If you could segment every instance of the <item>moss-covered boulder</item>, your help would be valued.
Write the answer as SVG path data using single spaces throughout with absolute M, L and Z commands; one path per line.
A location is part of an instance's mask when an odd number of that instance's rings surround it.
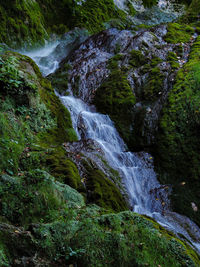
M 46 164 L 49 166 L 51 174 L 59 181 L 65 184 L 67 184 L 79 191 L 85 192 L 79 172 L 74 162 L 68 158 L 67 154 L 66 154 L 64 149 L 60 147 L 55 150 L 53 150 L 46 155 Z
M 199 61 L 200 55 L 199 51 L 200 47 L 200 40 L 198 36 L 197 41 L 193 45 L 189 60 L 182 69 L 179 70 L 177 74 L 175 83 L 172 90 L 169 95 L 168 102 L 163 110 L 163 113 L 161 119 L 156 146 L 155 157 L 160 174 L 160 178 L 163 183 L 169 183 L 173 185 L 173 192 L 172 197 L 174 208 L 180 213 L 185 214 L 199 224 L 199 210 L 200 204 L 199 200 L 200 186 L 199 176 L 200 174 L 199 161 L 200 163 L 199 150 L 200 146 L 199 137 L 200 117 L 199 102 L 200 96 L 199 92 L 200 72 L 200 66 Z M 197 209 L 193 207 L 197 205 Z
M 83 158 L 82 163 L 82 164 L 85 169 L 84 175 L 85 177 L 85 183 L 87 191 L 87 199 L 88 203 L 94 203 L 105 209 L 117 212 L 121 211 L 129 209 L 128 208 L 128 206 L 118 187 L 109 179 L 103 171 L 99 169 L 97 165 L 92 161 L 88 158 L 87 161 Z
M 178 239 L 171 233 L 165 230 L 154 221 L 146 217 L 135 214 L 131 212 L 123 212 L 116 214 L 110 214 L 102 215 L 103 210 L 96 206 L 89 206 L 72 210 L 66 217 L 62 217 L 57 221 L 46 224 L 33 224 L 25 231 L 23 228 L 10 226 L 4 223 L 0 224 L 1 261 L 7 266 L 21 266 L 19 264 L 36 266 L 40 264 L 43 266 L 59 265 L 63 266 L 67 265 L 88 266 L 153 266 L 162 265 L 167 267 L 176 266 L 199 266 L 199 258 L 197 254 L 183 242 Z
M 1 86 L 0 93 L 0 130 L 1 134 L 0 143 L 0 154 L 2 159 L 0 165 L 0 170 L 8 172 L 11 175 L 18 172 L 18 168 L 25 164 L 27 158 L 27 165 L 30 165 L 30 159 L 33 159 L 31 156 L 34 155 L 34 159 L 32 162 L 38 162 L 39 157 L 37 153 L 28 153 L 34 151 L 33 144 L 38 143 L 40 139 L 40 145 L 45 147 L 44 140 L 48 140 L 53 145 L 71 140 L 76 140 L 76 135 L 73 129 L 69 112 L 61 103 L 59 99 L 55 94 L 48 80 L 44 79 L 35 63 L 29 58 L 13 52 L 5 52 L 0 57 L 0 82 Z
M 132 132 L 130 130 L 132 123 L 132 116 L 133 118 L 132 110 L 136 100 L 129 83 L 127 80 L 127 75 L 119 69 L 114 69 L 111 73 L 107 80 L 98 88 L 94 99 L 94 103 L 99 111 L 105 114 L 108 114 L 115 123 L 117 129 L 127 143 L 131 142 L 130 141 Z

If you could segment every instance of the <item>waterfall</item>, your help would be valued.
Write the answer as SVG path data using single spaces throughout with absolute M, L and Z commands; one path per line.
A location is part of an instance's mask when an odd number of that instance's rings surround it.
M 61 101 L 68 109 L 71 113 L 72 120 L 74 129 L 76 130 L 79 139 L 91 139 L 96 141 L 99 145 L 104 153 L 106 159 L 110 166 L 119 172 L 122 178 L 123 184 L 129 197 L 129 201 L 133 211 L 142 214 L 152 217 L 159 223 L 167 229 L 174 232 L 180 237 L 184 236 L 189 243 L 191 243 L 200 253 L 200 230 L 198 226 L 188 218 L 171 211 L 169 208 L 168 191 L 170 190 L 169 186 L 160 185 L 156 178 L 156 174 L 154 171 L 152 158 L 150 154 L 143 152 L 138 155 L 138 154 L 126 151 L 126 146 L 120 137 L 111 120 L 108 115 L 105 115 L 94 112 L 88 105 L 81 100 L 72 96 L 60 96 Z
M 171 190 L 169 185 L 161 185 L 158 181 L 153 166 L 153 159 L 151 155 L 145 152 L 137 153 L 128 152 L 124 142 L 119 135 L 114 125 L 109 116 L 97 113 L 95 110 L 81 100 L 72 96 L 60 96 L 62 103 L 67 107 L 71 114 L 74 129 L 76 130 L 79 139 L 91 139 L 96 141 L 101 148 L 107 161 L 112 168 L 118 171 L 122 179 L 123 185 L 128 195 L 130 204 L 132 211 L 152 217 L 159 223 L 167 229 L 172 231 L 177 234 L 180 238 L 183 238 L 200 253 L 200 229 L 196 224 L 186 217 L 171 211 L 168 196 Z M 68 54 L 77 42 L 77 34 L 76 37 L 72 38 L 64 45 L 60 42 L 56 41 L 47 45 L 41 50 L 25 53 L 29 56 L 34 59 L 45 76 L 55 71 L 58 66 L 60 61 Z M 78 39 L 78 43 L 85 39 L 87 35 L 81 33 Z

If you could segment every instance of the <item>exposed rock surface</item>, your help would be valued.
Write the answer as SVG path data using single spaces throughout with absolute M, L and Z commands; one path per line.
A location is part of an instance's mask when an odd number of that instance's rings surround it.
M 129 136 L 127 139 L 121 130 L 121 134 L 132 149 L 139 149 L 154 144 L 160 113 L 167 98 L 168 93 L 172 87 L 176 71 L 170 63 L 169 54 L 175 52 L 175 57 L 174 61 L 177 62 L 177 68 L 181 66 L 181 62 L 186 62 L 189 53 L 190 45 L 184 54 L 184 45 L 182 48 L 180 43 L 176 44 L 167 43 L 165 40 L 167 29 L 166 24 L 148 29 L 142 29 L 134 33 L 127 30 L 120 31 L 116 29 L 110 29 L 90 37 L 84 42 L 61 63 L 61 67 L 56 73 L 52 75 L 52 79 L 56 79 L 64 70 L 66 63 L 70 65 L 67 78 L 68 82 L 68 90 L 88 103 L 93 103 L 97 91 L 109 78 L 112 73 L 112 67 L 115 70 L 119 69 L 122 73 L 126 73 L 127 80 L 130 85 L 133 94 L 136 98 L 135 104 L 131 107 L 132 118 L 129 124 Z M 102 104 L 98 105 L 98 101 L 105 92 L 101 91 L 95 101 L 97 108 L 100 112 L 107 113 L 115 120 Z M 182 51 L 179 58 L 176 58 L 178 49 Z M 115 67 L 110 65 L 115 62 Z M 137 55 L 133 51 L 138 51 Z

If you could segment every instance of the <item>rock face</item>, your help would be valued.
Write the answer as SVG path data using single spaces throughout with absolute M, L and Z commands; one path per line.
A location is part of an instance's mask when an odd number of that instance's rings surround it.
M 199 172 L 198 164 L 199 160 L 198 152 L 199 148 L 198 137 L 199 122 L 197 101 L 198 97 L 195 82 L 197 78 L 192 78 L 194 74 L 198 76 L 198 66 L 197 62 L 199 45 L 198 32 L 198 15 L 194 8 L 194 1 L 185 17 L 181 21 L 196 20 L 196 24 L 191 26 L 180 23 L 171 23 L 149 28 L 140 28 L 134 31 L 110 29 L 90 37 L 84 42 L 61 63 L 59 71 L 51 76 L 55 81 L 59 73 L 64 73 L 64 66 L 68 64 L 67 80 L 68 84 L 68 90 L 88 103 L 94 104 L 101 113 L 109 114 L 119 132 L 131 150 L 138 151 L 144 150 L 151 151 L 155 156 L 156 167 L 159 174 L 159 178 L 162 183 L 172 184 L 173 191 L 172 196 L 174 208 L 194 219 L 197 224 L 199 224 L 198 214 L 199 210 L 198 196 L 199 192 L 199 182 L 197 177 Z M 186 95 L 190 96 L 193 104 L 187 104 L 188 101 Z M 189 123 L 191 115 L 194 119 Z M 195 211 L 191 203 L 195 203 Z M 183 169 L 179 170 L 180 162 Z M 191 58 L 191 46 L 193 51 Z M 193 163 L 191 165 L 191 154 Z M 194 89 L 192 92 L 190 86 Z
M 173 81 L 175 77 L 175 69 L 179 66 L 176 54 L 180 44 L 170 44 L 165 41 L 165 36 L 167 32 L 167 27 L 163 25 L 149 29 L 151 30 L 142 29 L 134 33 L 127 30 L 120 31 L 116 29 L 110 29 L 90 37 L 84 42 L 61 63 L 61 68 L 51 77 L 56 80 L 62 72 L 67 64 L 69 65 L 68 78 L 68 89 L 87 103 L 95 103 L 99 111 L 103 113 L 109 114 L 114 121 L 120 133 L 131 148 L 136 150 L 153 145 L 155 141 L 155 135 L 157 131 L 158 121 L 163 105 L 166 101 L 168 93 L 172 87 Z M 133 96 L 132 105 L 127 107 L 130 113 L 129 120 L 125 126 L 122 122 L 123 127 L 119 125 L 120 115 L 122 105 L 119 103 L 118 110 L 113 111 L 114 105 L 112 98 L 112 83 L 115 92 L 119 92 L 119 88 L 126 81 L 129 89 L 123 89 L 123 97 L 116 93 L 116 98 L 120 96 L 122 102 L 127 98 L 125 91 Z M 180 54 L 179 62 L 186 55 Z M 172 62 L 176 62 L 176 67 L 172 66 Z M 124 77 L 124 80 L 120 84 L 120 78 Z M 111 89 L 105 90 L 108 86 L 108 82 Z M 170 54 L 174 57 L 170 61 Z M 120 121 L 124 121 L 123 117 Z M 125 133 L 124 128 L 127 128 Z

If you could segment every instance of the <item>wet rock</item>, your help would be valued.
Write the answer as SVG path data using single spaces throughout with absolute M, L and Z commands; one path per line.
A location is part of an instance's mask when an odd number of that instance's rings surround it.
M 97 90 L 110 78 L 113 72 L 117 69 L 121 71 L 121 75 L 126 74 L 134 96 L 136 97 L 136 103 L 132 108 L 133 114 L 128 126 L 131 130 L 128 138 L 118 129 L 120 133 L 131 149 L 136 150 L 141 150 L 154 144 L 158 126 L 158 122 L 162 108 L 166 101 L 169 91 L 171 90 L 177 69 L 173 69 L 171 64 L 168 60 L 168 54 L 179 49 L 179 44 L 170 44 L 164 41 L 164 37 L 167 33 L 167 29 L 166 25 L 161 25 L 147 29 L 139 29 L 136 33 L 126 30 L 109 29 L 90 37 L 85 41 L 63 61 L 59 70 L 64 72 L 64 64 L 69 64 L 70 68 L 67 74 L 67 83 L 68 91 L 79 97 L 86 102 L 91 104 L 95 98 Z M 191 44 L 183 44 L 182 52 L 180 55 L 180 68 L 187 60 L 188 54 Z M 131 56 L 132 50 L 139 51 L 145 60 L 140 62 L 141 58 L 137 59 Z M 101 104 L 99 112 L 106 113 Z M 137 103 L 140 103 L 141 108 L 139 110 Z M 101 93 L 97 96 L 100 98 Z M 112 117 L 115 123 L 115 118 Z M 133 64 L 132 62 L 138 62 Z
M 145 145 L 151 145 L 154 141 L 154 135 L 157 129 L 157 123 L 163 104 L 166 100 L 167 94 L 171 85 L 169 85 L 168 80 L 170 80 L 171 70 L 170 66 L 167 62 L 167 56 L 169 51 L 173 50 L 174 45 L 166 43 L 163 38 L 167 31 L 165 25 L 161 25 L 148 30 L 141 29 L 135 34 L 126 30 L 120 31 L 116 29 L 111 29 L 104 31 L 89 38 L 79 46 L 79 48 L 72 52 L 66 60 L 64 60 L 59 71 L 64 71 L 64 64 L 68 63 L 70 66 L 68 73 L 68 89 L 73 92 L 73 94 L 79 97 L 86 102 L 92 103 L 96 92 L 101 85 L 109 78 L 111 71 L 109 66 L 110 62 L 116 53 L 120 53 L 122 55 L 122 59 L 118 62 L 118 68 L 121 69 L 125 68 L 130 69 L 127 73 L 127 79 L 132 89 L 133 93 L 137 98 L 137 102 L 141 103 L 142 109 L 146 109 L 146 104 L 143 98 L 143 88 L 146 86 L 149 75 L 149 71 L 143 71 L 144 67 L 140 66 L 136 68 L 130 68 L 129 62 L 131 57 L 130 54 L 132 50 L 141 51 L 145 58 L 145 63 L 150 65 L 155 57 L 159 57 L 161 64 L 158 66 L 164 78 L 163 85 L 159 90 L 157 98 L 153 101 L 150 99 L 149 107 L 151 112 L 147 111 L 141 126 L 142 130 L 141 134 L 143 141 L 139 142 L 141 146 Z M 138 116 L 137 113 L 138 108 L 136 107 L 134 116 L 136 121 Z M 133 143 L 138 143 L 138 139 L 137 141 L 133 141 Z M 56 77 L 55 73 L 52 77 Z
M 104 152 L 98 142 L 92 139 L 82 139 L 78 142 L 68 143 L 65 147 L 66 151 L 68 152 L 68 156 L 75 162 L 81 176 L 83 177 L 82 182 L 85 186 L 87 191 L 87 199 L 90 200 L 92 192 L 95 192 L 95 188 L 91 189 L 90 186 L 100 176 L 102 180 L 101 183 L 105 183 L 108 187 L 107 189 L 113 190 L 117 192 L 119 189 L 121 194 L 117 195 L 120 199 L 119 202 L 122 201 L 122 207 L 124 202 L 120 195 L 124 197 L 128 203 L 127 195 L 124 187 L 121 183 L 121 178 L 119 173 L 115 170 L 110 167 L 105 157 Z M 96 173 L 91 178 L 91 171 Z M 102 190 L 102 195 L 104 195 L 103 188 Z

